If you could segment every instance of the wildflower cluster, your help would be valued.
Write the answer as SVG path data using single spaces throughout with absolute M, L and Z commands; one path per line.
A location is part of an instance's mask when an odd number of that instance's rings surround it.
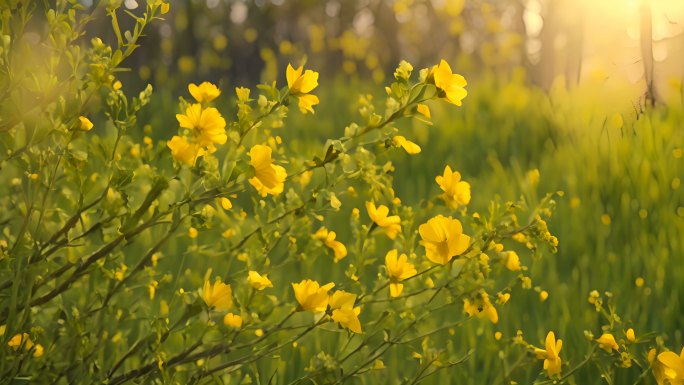
M 548 250 L 554 252 L 559 244 L 547 225 L 559 194 L 508 202 L 482 197 L 452 162 L 430 170 L 430 190 L 414 201 L 397 197 L 392 178 L 406 156 L 423 156 L 420 138 L 398 122 L 407 121 L 432 126 L 431 105 L 440 109 L 461 107 L 467 95 L 465 78 L 454 72 L 446 60 L 417 72 L 406 60 L 399 63 L 381 101 L 364 94 L 358 100 L 358 119 L 339 129 L 339 137 L 306 146 L 291 137 L 288 116 L 296 101 L 298 119 L 319 119 L 316 110 L 327 101 L 315 95 L 320 75 L 313 69 L 282 63 L 281 88 L 274 79 L 253 89 L 207 81 L 189 84 L 175 112 L 167 111 L 172 128 L 145 121 L 143 111 L 153 97 L 150 85 L 131 98 L 118 76 L 147 25 L 169 11 L 169 2 L 150 0 L 140 9 L 122 10 L 120 2 L 104 2 L 102 11 L 111 21 L 114 44 L 95 38 L 81 51 L 81 29 L 98 12 L 86 13 L 77 2 L 62 2 L 45 13 L 51 27 L 42 38 L 55 55 L 41 68 L 64 96 L 8 94 L 5 110 L 39 99 L 39 105 L 5 114 L 0 122 L 1 167 L 7 182 L 0 184 L 1 225 L 0 240 L 0 378 L 21 381 L 29 377 L 39 383 L 198 383 L 209 380 L 248 383 L 278 360 L 273 382 L 341 383 L 355 379 L 372 382 L 373 371 L 399 370 L 384 357 L 394 351 L 407 351 L 418 361 L 400 369 L 409 384 L 466 361 L 472 346 L 455 346 L 448 338 L 474 324 L 478 330 L 492 330 L 513 317 L 505 308 L 532 286 L 532 266 Z M 608 318 L 598 338 L 587 332 L 590 354 L 623 369 L 640 360 L 636 345 L 653 343 L 625 325 L 597 292 L 589 296 L 597 311 Z M 561 359 L 562 341 L 549 331 L 541 349 L 525 342 L 520 333 L 512 342 L 523 347 L 542 376 L 563 380 L 570 360 Z M 22 36 L 13 36 L 15 47 L 3 43 L 2 65 L 11 69 L 3 80 L 12 89 L 35 90 L 34 76 L 4 55 L 31 51 Z M 681 381 L 682 359 L 659 345 L 645 356 L 659 385 Z M 21 2 L 1 10 L 29 16 L 34 9 Z M 118 17 L 131 16 L 132 29 L 122 33 Z M 542 302 L 549 297 L 548 291 L 535 287 Z

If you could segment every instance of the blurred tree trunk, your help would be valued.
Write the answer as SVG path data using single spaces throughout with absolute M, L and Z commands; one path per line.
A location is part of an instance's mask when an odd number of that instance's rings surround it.
M 543 21 L 542 29 L 540 35 L 541 45 L 540 58 L 539 62 L 535 65 L 536 69 L 532 73 L 533 80 L 536 84 L 545 89 L 549 89 L 555 77 L 556 63 L 555 41 L 558 34 L 558 24 L 559 22 L 557 12 L 557 0 L 548 0 L 542 3 L 542 10 L 541 14 Z
M 565 73 L 566 81 L 566 87 L 569 89 L 578 85 L 580 80 L 581 74 L 583 55 L 584 25 L 584 16 L 580 14 L 574 17 L 572 24 L 566 26 L 566 31 L 568 38 L 567 52 Z
M 513 25 L 513 31 L 520 36 L 521 40 L 519 53 L 518 64 L 526 69 L 528 73 L 532 73 L 532 65 L 527 54 L 527 44 L 528 36 L 525 24 L 524 17 L 525 7 L 524 0 L 514 0 L 512 6 L 514 10 Z
M 652 25 L 652 18 L 650 5 L 647 1 L 642 0 L 640 11 L 640 38 L 641 54 L 644 67 L 644 73 L 646 84 L 646 92 L 645 97 L 647 105 L 655 106 L 656 100 L 654 82 L 654 67 L 653 48 Z
M 386 59 L 387 71 L 392 71 L 400 61 L 401 55 L 399 36 L 400 32 L 398 23 L 395 16 L 395 12 L 386 0 L 380 0 L 374 13 L 376 20 L 376 33 L 380 33 L 388 51 L 388 55 Z

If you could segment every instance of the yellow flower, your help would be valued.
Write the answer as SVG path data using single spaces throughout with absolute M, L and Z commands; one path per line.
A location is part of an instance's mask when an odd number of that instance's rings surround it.
M 337 263 L 347 255 L 347 250 L 344 244 L 336 240 L 336 233 L 333 231 L 329 231 L 324 227 L 322 227 L 314 234 L 315 238 L 320 240 L 328 247 L 333 250 L 334 254 L 334 262 Z
M 547 300 L 549 295 L 547 291 L 546 290 L 542 290 L 539 294 L 540 300 L 541 301 L 543 302 Z
M 251 164 L 255 171 L 255 176 L 248 180 L 250 184 L 257 189 L 258 193 L 265 198 L 268 194 L 275 195 L 282 193 L 284 186 L 284 182 L 287 177 L 287 173 L 283 167 L 278 165 L 274 165 L 271 158 L 272 150 L 270 147 L 262 145 L 255 145 L 250 151 Z
M 292 286 L 297 300 L 300 305 L 300 309 L 304 311 L 319 312 L 323 312 L 326 310 L 328 303 L 328 291 L 334 287 L 334 283 L 329 283 L 323 286 L 322 286 L 316 281 L 306 279 L 298 283 L 293 283 Z
M 490 303 L 489 297 L 487 293 L 482 293 L 473 299 L 464 299 L 464 311 L 470 316 L 476 316 L 479 318 L 486 318 L 490 320 L 494 324 L 498 323 L 498 313 L 495 307 Z
M 497 298 L 497 304 L 502 305 L 506 304 L 509 300 L 511 296 L 511 294 L 509 293 L 498 293 Z
M 223 144 L 227 141 L 226 126 L 226 122 L 219 112 L 216 108 L 210 107 L 203 109 L 201 104 L 198 103 L 187 106 L 185 114 L 176 114 L 180 127 L 188 129 L 192 131 L 198 145 L 207 147 L 210 152 L 215 151 L 214 144 Z
M 409 63 L 403 60 L 402 60 L 397 68 L 394 73 L 395 78 L 398 80 L 402 80 L 407 81 L 410 77 L 411 73 L 413 70 L 413 66 Z
M 679 356 L 675 353 L 670 351 L 661 353 L 656 357 L 656 352 L 653 348 L 648 354 L 648 360 L 652 368 L 653 373 L 658 385 L 680 385 L 684 383 L 684 347 Z
M 330 308 L 332 309 L 332 319 L 339 324 L 355 333 L 362 333 L 361 325 L 358 316 L 361 310 L 360 307 L 353 307 L 356 300 L 356 294 L 350 293 L 341 290 L 337 290 L 329 299 Z
M 232 209 L 233 206 L 232 203 L 229 198 L 225 197 L 222 197 L 220 200 L 221 205 L 224 210 L 228 210 Z
M 636 340 L 636 338 L 634 330 L 631 328 L 630 328 L 625 332 L 628 341 L 633 342 L 637 341 Z
M 404 285 L 400 282 L 417 274 L 417 271 L 413 264 L 409 263 L 406 254 L 401 254 L 398 258 L 398 250 L 392 249 L 386 255 L 385 260 L 387 272 L 390 280 L 390 297 L 397 297 L 402 293 Z
M 375 204 L 372 202 L 366 202 L 366 209 L 371 220 L 376 224 L 383 229 L 388 238 L 394 240 L 399 232 L 401 231 L 400 219 L 398 215 L 388 216 L 390 210 L 386 205 L 381 205 L 376 208 Z
M 37 358 L 41 357 L 44 353 L 44 349 L 42 345 L 40 344 L 35 344 L 34 347 L 33 357 L 36 358 Z
M 260 291 L 266 288 L 270 288 L 274 286 L 273 285 L 266 275 L 261 275 L 255 271 L 248 271 L 248 283 L 255 289 Z
M 513 251 L 509 251 L 506 253 L 506 257 L 505 264 L 506 268 L 511 271 L 517 271 L 521 270 L 521 266 L 520 259 L 517 253 Z
M 460 221 L 451 217 L 446 217 L 439 215 L 432 218 L 426 223 L 419 226 L 419 232 L 421 239 L 420 244 L 424 246 L 426 250 L 426 256 L 432 262 L 444 265 L 451 261 L 452 258 L 465 252 L 469 245 L 470 237 L 463 233 Z
M 198 230 L 194 227 L 190 227 L 188 230 L 188 237 L 192 239 L 194 239 L 198 237 Z
M 430 119 L 431 117 L 431 112 L 429 108 L 430 107 L 425 104 L 417 104 L 416 109 L 417 107 L 417 112 L 424 116 L 425 118 Z
M 319 74 L 317 72 L 310 70 L 303 71 L 303 67 L 301 66 L 295 70 L 289 63 L 285 74 L 286 76 L 290 94 L 297 97 L 299 101 L 300 112 L 305 113 L 309 112 L 314 113 L 313 106 L 319 104 L 318 96 L 309 94 L 312 90 L 318 86 L 318 78 Z
M 315 113 L 313 106 L 319 104 L 319 99 L 316 95 L 308 94 L 298 96 L 298 106 L 301 112 L 305 114 L 308 112 Z
M 20 333 L 15 335 L 8 341 L 7 345 L 17 351 L 23 344 L 24 350 L 28 350 L 33 347 L 33 343 L 30 339 L 28 333 Z
M 471 198 L 470 184 L 464 181 L 461 181 L 461 176 L 459 172 L 453 170 L 447 165 L 442 176 L 437 176 L 435 180 L 440 187 L 443 193 L 440 197 L 445 203 L 449 207 L 453 209 L 466 205 L 470 202 Z
M 202 298 L 208 307 L 217 309 L 218 310 L 226 310 L 230 308 L 233 303 L 231 286 L 220 281 L 218 278 L 213 285 L 207 280 L 204 284 L 201 294 Z
M 408 154 L 412 155 L 417 154 L 421 152 L 421 148 L 415 143 L 408 140 L 403 136 L 398 135 L 393 137 L 392 141 L 394 146 L 398 147 L 402 147 Z
M 94 125 L 93 124 L 88 118 L 83 116 L 79 116 L 79 118 L 80 124 L 79 129 L 83 131 L 88 131 L 92 129 Z
M 223 321 L 224 325 L 234 328 L 239 328 L 243 325 L 243 320 L 241 316 L 232 313 L 228 313 L 224 316 Z
M 209 82 L 203 82 L 198 86 L 192 83 L 188 85 L 188 89 L 190 93 L 195 99 L 198 103 L 206 102 L 210 102 L 217 98 L 221 93 L 217 86 Z
M 448 63 L 442 59 L 439 64 L 433 70 L 434 85 L 441 91 L 437 94 L 448 102 L 458 106 L 462 106 L 462 99 L 466 97 L 467 93 L 465 87 L 467 83 L 464 77 L 458 74 L 453 73 Z
M 545 363 L 543 367 L 549 377 L 560 376 L 562 361 L 559 355 L 562 347 L 562 340 L 556 340 L 554 334 L 551 330 L 547 335 L 545 342 L 545 349 L 534 348 L 534 352 L 538 359 L 543 359 Z
M 238 101 L 242 102 L 246 102 L 250 100 L 249 98 L 250 96 L 250 90 L 249 88 L 241 87 L 236 87 L 235 90 Z
M 33 357 L 38 358 L 42 356 L 44 352 L 43 346 L 39 344 L 34 344 L 33 340 L 32 342 L 28 333 L 21 333 L 13 336 L 8 342 L 8 346 L 17 351 L 23 344 L 23 348 L 26 352 L 33 348 Z M 1 333 L 4 334 L 4 328 Z
M 171 140 L 167 142 L 167 146 L 171 151 L 173 158 L 178 162 L 192 166 L 194 165 L 198 157 L 204 155 L 205 151 L 198 145 L 190 142 L 184 137 L 177 136 L 173 136 Z
M 596 341 L 599 345 L 599 347 L 603 349 L 607 352 L 610 353 L 614 350 L 618 350 L 620 348 L 619 347 L 613 335 L 609 333 L 603 333 Z

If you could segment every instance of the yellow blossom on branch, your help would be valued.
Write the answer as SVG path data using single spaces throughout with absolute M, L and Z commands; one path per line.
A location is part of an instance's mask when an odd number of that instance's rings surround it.
M 224 316 L 223 321 L 224 325 L 234 328 L 239 328 L 243 325 L 243 320 L 241 316 L 232 313 L 228 313 Z
M 262 197 L 266 197 L 268 194 L 275 195 L 282 193 L 284 186 L 284 182 L 287 177 L 287 173 L 283 167 L 278 165 L 274 165 L 271 157 L 272 151 L 270 147 L 263 145 L 255 145 L 250 151 L 249 155 L 251 159 L 250 163 L 254 169 L 255 175 L 253 178 L 249 179 L 249 183 L 256 188 L 258 192 Z
M 561 372 L 562 361 L 559 355 L 562 347 L 562 340 L 556 340 L 555 335 L 551 330 L 547 335 L 545 342 L 545 349 L 534 348 L 534 353 L 538 359 L 543 359 L 544 361 L 543 367 L 549 377 L 559 377 Z
M 193 83 L 189 84 L 188 89 L 190 93 L 193 97 L 198 103 L 210 102 L 217 98 L 221 93 L 217 86 L 209 82 L 204 81 L 199 86 Z
M 324 312 L 328 305 L 328 291 L 334 287 L 334 283 L 329 283 L 322 286 L 316 281 L 306 279 L 298 283 L 293 283 L 292 285 L 294 293 L 302 311 L 320 312 Z
M 448 102 L 460 106 L 462 105 L 462 99 L 468 95 L 465 87 L 467 83 L 464 77 L 458 74 L 453 73 L 448 63 L 442 59 L 439 64 L 433 68 L 432 73 L 435 85 L 438 89 L 438 96 L 445 99 Z
M 432 262 L 444 265 L 451 261 L 452 258 L 465 252 L 469 245 L 470 237 L 464 234 L 460 221 L 451 217 L 444 217 L 442 214 L 432 218 L 426 223 L 419 226 L 419 233 L 422 239 L 419 243 L 425 247 L 427 258 Z
M 29 333 L 20 333 L 15 335 L 8 341 L 7 345 L 13 349 L 18 350 L 21 346 L 26 351 L 33 349 L 33 357 L 37 358 L 42 356 L 44 352 L 43 346 L 39 344 L 35 344 L 30 338 Z
M 194 165 L 198 157 L 202 156 L 205 152 L 203 148 L 196 144 L 188 141 L 187 138 L 179 136 L 173 136 L 171 140 L 167 142 L 167 146 L 171 151 L 173 158 L 178 162 L 192 166 Z
M 198 146 L 206 146 L 209 152 L 215 151 L 214 144 L 223 144 L 227 142 L 226 126 L 226 122 L 217 109 L 212 107 L 202 108 L 201 104 L 198 103 L 187 106 L 185 114 L 175 114 L 181 128 L 189 129 L 192 133 Z
M 409 263 L 406 255 L 402 254 L 398 257 L 398 251 L 395 248 L 386 254 L 385 261 L 387 272 L 390 279 L 390 297 L 397 297 L 402 293 L 404 285 L 400 282 L 415 275 L 417 272 L 413 264 Z
M 417 154 L 421 152 L 421 148 L 415 143 L 407 139 L 403 136 L 398 135 L 392 138 L 392 142 L 394 146 L 398 147 L 402 147 L 408 154 L 412 155 Z
M 79 129 L 83 131 L 90 131 L 93 127 L 94 126 L 93 124 L 87 117 L 83 116 L 79 116 L 79 120 L 80 124 Z
M 214 308 L 218 310 L 226 310 L 233 306 L 232 289 L 230 285 L 224 283 L 217 279 L 214 284 L 211 284 L 209 280 L 205 281 L 201 294 L 203 300 L 209 308 Z
M 314 113 L 313 106 L 319 104 L 319 100 L 317 96 L 309 93 L 318 86 L 318 72 L 310 70 L 304 71 L 302 66 L 296 69 L 293 68 L 291 64 L 288 64 L 286 75 L 288 86 L 290 94 L 298 98 L 300 111 L 303 113 L 309 112 Z
M 394 240 L 399 232 L 401 231 L 400 218 L 398 215 L 388 216 L 389 212 L 389 208 L 387 206 L 383 205 L 376 207 L 373 202 L 366 202 L 366 209 L 371 220 L 377 225 L 383 229 L 388 238 Z
M 494 324 L 498 323 L 498 313 L 495 307 L 491 303 L 488 294 L 483 292 L 476 297 L 477 298 L 469 299 L 468 298 L 464 300 L 464 311 L 470 316 L 476 316 L 479 318 L 485 318 L 490 320 Z
M 273 285 L 269 278 L 265 275 L 262 275 L 255 271 L 248 271 L 248 283 L 255 289 L 260 291 L 269 288 L 273 287 Z
M 447 165 L 444 170 L 443 175 L 435 177 L 435 179 L 443 193 L 440 197 L 448 207 L 455 209 L 461 206 L 465 206 L 470 202 L 471 198 L 470 184 L 461 180 L 460 172 L 454 171 Z
M 636 338 L 635 333 L 633 328 L 629 328 L 626 332 L 625 334 L 626 336 L 628 341 L 632 342 L 632 343 L 636 341 Z
M 647 357 L 652 369 L 655 378 L 658 385 L 671 385 L 684 383 L 684 347 L 679 355 L 670 351 L 660 353 L 656 357 L 656 350 L 654 349 L 650 350 Z
M 515 251 L 508 251 L 506 254 L 505 261 L 505 265 L 508 270 L 513 271 L 517 271 L 521 270 L 521 266 L 520 259 L 518 255 Z
M 360 307 L 354 307 L 356 296 L 355 294 L 346 292 L 338 289 L 329 299 L 329 304 L 332 311 L 332 319 L 339 324 L 355 333 L 362 333 L 361 325 L 358 316 L 361 310 Z
M 613 335 L 609 333 L 603 333 L 596 341 L 599 345 L 599 347 L 609 353 L 611 353 L 613 349 L 618 351 L 619 347 Z
M 425 118 L 430 119 L 431 117 L 431 112 L 428 105 L 419 103 L 416 107 L 417 112 L 424 116 Z
M 334 254 L 334 262 L 337 263 L 347 255 L 347 251 L 346 246 L 342 243 L 336 240 L 336 233 L 333 231 L 328 231 L 325 227 L 321 227 L 314 235 L 314 237 L 320 240 L 328 247 L 333 250 Z

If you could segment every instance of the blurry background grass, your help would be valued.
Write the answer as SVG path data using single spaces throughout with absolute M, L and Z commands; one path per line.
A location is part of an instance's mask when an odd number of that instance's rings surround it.
M 502 360 L 494 332 L 499 331 L 509 340 L 521 329 L 529 342 L 538 344 L 549 329 L 565 340 L 562 357 L 574 357 L 574 365 L 591 348 L 582 332 L 600 333 L 601 320 L 586 298 L 591 290 L 612 292 L 618 312 L 640 334 L 657 330 L 675 350 L 683 345 L 684 309 L 684 196 L 680 181 L 684 178 L 684 112 L 681 83 L 682 7 L 667 1 L 644 2 L 652 9 L 653 60 L 641 55 L 639 39 L 644 27 L 638 20 L 644 11 L 639 2 L 535 1 L 413 1 L 197 1 L 173 2 L 167 22 L 158 25 L 129 65 L 135 70 L 123 78 L 124 87 L 140 88 L 140 83 L 152 82 L 156 95 L 146 113 L 156 139 L 165 139 L 175 130 L 176 96 L 184 94 L 187 82 L 215 81 L 227 95 L 236 86 L 272 80 L 286 64 L 308 58 L 308 66 L 321 72 L 315 122 L 294 112 L 279 133 L 287 146 L 313 154 L 324 138 L 341 136 L 360 93 L 377 92 L 401 58 L 420 68 L 434 64 L 442 57 L 455 60 L 454 70 L 467 77 L 469 93 L 462 108 L 433 103 L 434 126 L 417 121 L 401 127 L 403 133 L 423 147 L 423 154 L 411 157 L 397 151 L 389 155 L 395 164 L 395 191 L 402 200 L 412 205 L 439 194 L 434 179 L 447 164 L 460 171 L 474 189 L 470 212 L 484 212 L 491 196 L 513 201 L 522 195 L 533 204 L 548 191 L 564 191 L 549 227 L 560 243 L 558 253 L 534 264 L 533 286 L 549 291 L 549 300 L 541 302 L 537 291 L 517 291 L 507 306 L 501 307 L 499 325 L 474 321 L 447 333 L 452 350 L 463 357 L 473 346 L 477 350 L 464 367 L 455 366 L 428 379 L 424 383 L 504 384 L 509 359 Z M 392 351 L 374 382 L 408 375 L 411 350 Z M 289 373 L 302 373 L 315 353 L 303 347 L 284 351 Z M 574 379 L 577 384 L 602 384 L 599 368 L 591 368 Z M 307 345 L 331 353 L 344 338 L 333 336 Z M 538 370 L 518 369 L 511 377 L 530 384 Z M 655 63 L 654 79 L 644 75 L 645 61 Z M 634 382 L 633 372 L 626 368 L 616 380 Z M 428 321 L 434 326 L 450 321 L 450 314 Z M 342 201 L 345 211 L 360 202 Z M 538 183 L 530 172 L 536 169 L 541 174 Z M 337 227 L 344 236 L 345 218 Z M 646 92 L 650 85 L 658 91 L 652 95 Z M 656 108 L 646 108 L 655 99 Z M 221 106 L 227 114 L 232 106 Z M 264 367 L 254 371 L 273 372 Z

